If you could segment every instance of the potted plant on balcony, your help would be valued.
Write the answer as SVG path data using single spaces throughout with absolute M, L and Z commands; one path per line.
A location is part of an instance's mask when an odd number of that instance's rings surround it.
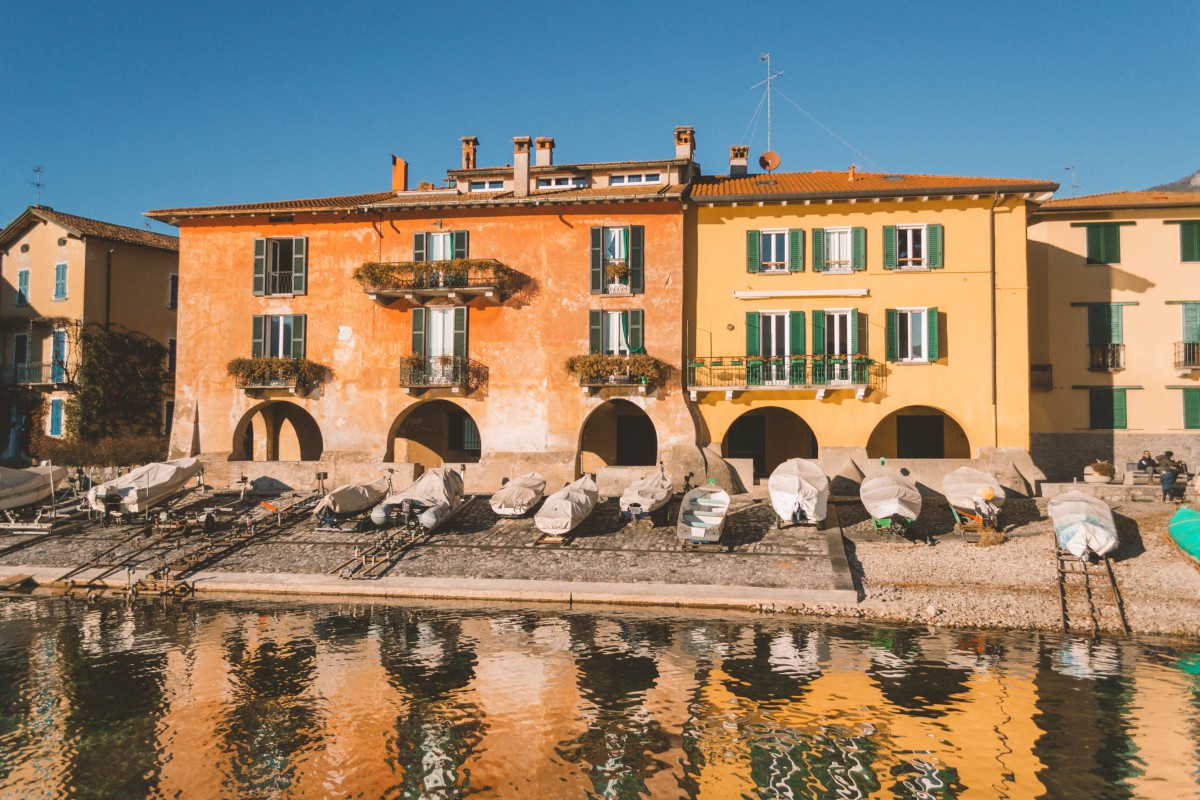
M 622 294 L 630 292 L 628 283 L 630 271 L 627 261 L 610 261 L 605 264 L 605 273 L 608 280 L 608 284 L 606 288 L 606 293 L 611 294 Z
M 1113 481 L 1116 473 L 1114 464 L 1108 461 L 1099 459 L 1084 468 L 1084 481 L 1087 483 L 1109 483 Z

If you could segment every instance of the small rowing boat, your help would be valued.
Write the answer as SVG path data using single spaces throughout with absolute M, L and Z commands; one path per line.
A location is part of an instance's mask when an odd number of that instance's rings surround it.
M 679 538 L 692 543 L 718 543 L 723 535 L 729 508 L 730 500 L 729 494 L 713 482 L 689 491 L 681 500 L 677 529 L 677 534 Z

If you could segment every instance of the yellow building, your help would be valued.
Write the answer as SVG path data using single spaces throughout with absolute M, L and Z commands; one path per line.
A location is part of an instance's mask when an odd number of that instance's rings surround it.
M 1031 288 L 1030 339 L 1033 382 L 1031 400 L 1032 455 L 1051 479 L 1068 481 L 1096 458 L 1111 460 L 1122 470 L 1148 448 L 1156 456 L 1167 448 L 1192 466 L 1200 462 L 1200 193 L 1146 191 L 1105 194 L 1046 202 L 1031 215 L 1029 234 Z
M 752 461 L 754 474 L 762 476 L 788 457 L 828 457 L 840 450 L 862 464 L 867 458 L 960 459 L 993 455 L 991 448 L 1014 448 L 1002 457 L 1022 462 L 1029 443 L 1026 223 L 1030 204 L 1047 198 L 1058 186 L 1045 181 L 845 172 L 746 174 L 746 148 L 731 148 L 730 175 L 696 179 L 686 196 L 689 237 L 686 279 L 688 387 L 706 427 L 707 438 L 726 458 Z

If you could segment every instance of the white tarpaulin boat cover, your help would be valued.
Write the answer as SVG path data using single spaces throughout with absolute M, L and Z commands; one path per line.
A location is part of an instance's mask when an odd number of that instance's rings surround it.
M 797 512 L 801 510 L 809 521 L 818 522 L 826 518 L 829 489 L 829 480 L 817 462 L 794 458 L 782 463 L 773 471 L 768 481 L 768 485 L 772 506 L 780 518 L 786 522 L 798 521 Z
M 1048 512 L 1052 521 L 1058 545 L 1082 559 L 1089 551 L 1102 556 L 1114 550 L 1118 544 L 1117 529 L 1111 510 L 1104 501 L 1079 491 L 1070 491 L 1052 498 L 1048 504 Z
M 512 479 L 493 495 L 490 501 L 491 507 L 496 514 L 502 516 L 520 516 L 532 509 L 544 495 L 546 480 L 536 472 L 530 472 Z
M 363 512 L 378 504 L 388 491 L 388 479 L 385 475 L 372 483 L 364 484 L 348 484 L 336 488 L 324 497 L 314 510 L 314 516 L 321 516 L 323 512 L 328 511 L 336 515 L 343 515 Z
M 550 534 L 565 534 L 580 524 L 592 511 L 598 500 L 598 489 L 594 480 L 589 474 L 584 476 L 555 493 L 549 496 L 535 517 L 535 526 L 543 532 Z
M 669 477 L 662 469 L 633 482 L 622 494 L 619 501 L 619 507 L 621 512 L 628 512 L 631 505 L 635 504 L 640 505 L 642 512 L 647 514 L 660 508 L 668 502 L 674 495 L 674 487 Z
M 13 469 L 0 467 L 0 510 L 14 509 L 33 504 L 49 498 L 58 485 L 66 478 L 68 471 L 65 467 L 38 466 L 24 469 Z
M 907 519 L 916 519 L 919 515 L 922 503 L 921 497 L 914 483 L 894 470 L 883 467 L 873 471 L 865 477 L 860 487 L 860 498 L 867 510 L 874 519 L 885 519 L 897 514 Z
M 1002 504 L 1006 495 L 1005 490 L 992 475 L 969 467 L 961 467 L 946 475 L 943 481 L 943 491 L 949 503 L 957 508 L 971 510 L 975 509 L 980 490 L 989 487 L 993 494 L 992 500 L 985 497 L 980 498 L 989 502 L 998 509 Z
M 139 513 L 172 496 L 183 488 L 188 480 L 200 472 L 201 466 L 194 457 L 153 463 L 139 467 L 116 479 L 90 488 L 88 496 L 89 506 L 98 511 L 106 510 L 104 500 L 119 497 L 121 510 L 127 513 Z
M 398 506 L 406 500 L 411 501 L 414 506 L 425 509 L 418 518 L 422 526 L 431 531 L 442 523 L 452 512 L 456 510 L 462 499 L 464 486 L 462 476 L 458 470 L 444 467 L 428 469 L 422 476 L 403 490 L 384 499 L 378 508 L 385 508 L 385 516 L 390 516 L 390 508 Z M 372 519 L 376 518 L 373 512 Z

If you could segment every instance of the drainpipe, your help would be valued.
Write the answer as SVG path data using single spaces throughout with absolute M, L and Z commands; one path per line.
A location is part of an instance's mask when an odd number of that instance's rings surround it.
M 112 273 L 114 248 L 110 248 L 107 253 L 106 260 L 106 276 L 105 295 L 104 318 L 104 327 L 106 331 L 110 328 L 111 288 L 111 279 Z
M 995 192 L 989 212 L 989 245 L 990 265 L 991 345 L 991 401 L 993 416 L 993 447 L 998 447 L 998 388 L 997 357 L 998 353 L 997 330 L 997 303 L 996 299 L 997 283 L 996 259 L 995 220 L 995 209 L 1000 200 L 1000 194 Z

